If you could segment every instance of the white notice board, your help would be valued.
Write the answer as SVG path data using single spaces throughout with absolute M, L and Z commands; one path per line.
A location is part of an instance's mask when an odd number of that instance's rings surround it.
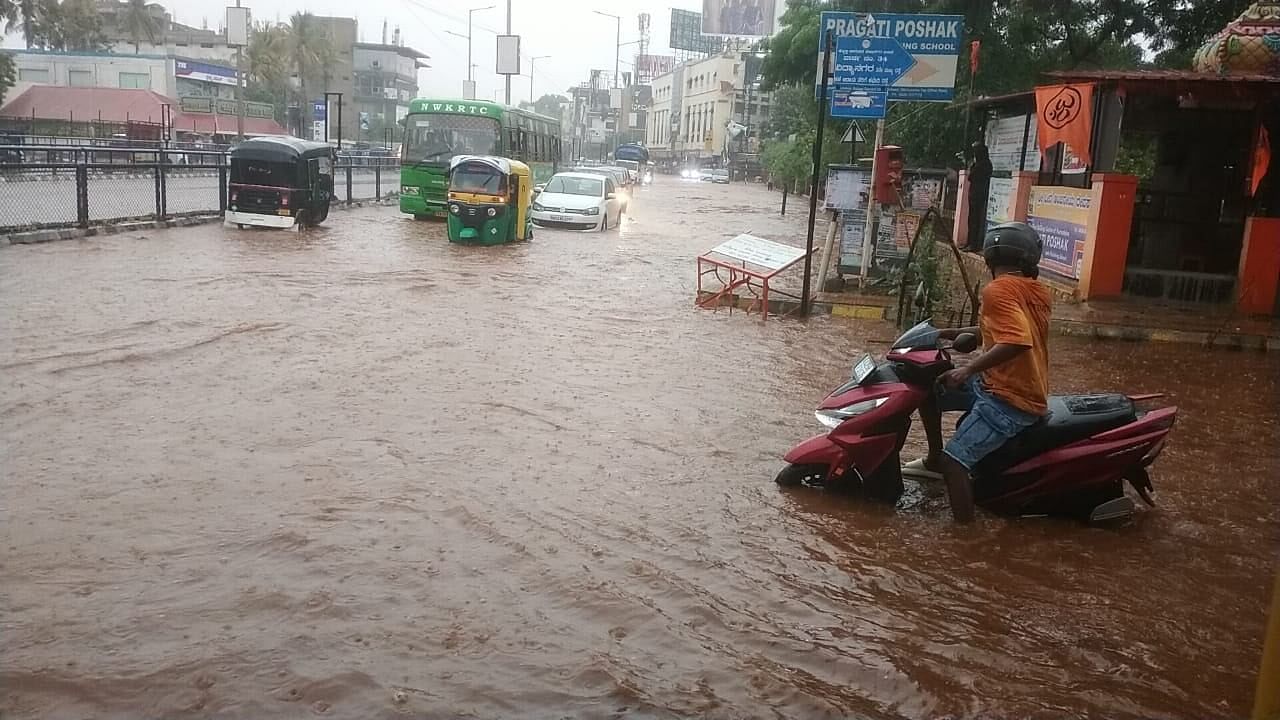
M 773 270 L 780 270 L 804 256 L 805 249 L 777 242 L 743 233 L 713 248 L 707 254 L 717 254 Z

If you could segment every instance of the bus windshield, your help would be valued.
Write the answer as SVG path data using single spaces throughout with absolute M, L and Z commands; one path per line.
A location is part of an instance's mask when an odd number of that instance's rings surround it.
M 406 120 L 405 137 L 402 148 L 402 160 L 405 164 L 428 163 L 446 163 L 456 155 L 490 155 L 496 152 L 499 135 L 498 122 L 490 118 L 461 115 L 431 114 L 410 114 Z

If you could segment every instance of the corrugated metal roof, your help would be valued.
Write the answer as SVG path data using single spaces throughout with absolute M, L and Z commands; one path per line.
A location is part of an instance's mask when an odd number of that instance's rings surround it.
M 1280 84 L 1280 77 L 1260 74 L 1231 74 L 1203 73 L 1187 70 L 1146 69 L 1138 70 L 1089 70 L 1066 70 L 1052 71 L 1045 74 L 1055 78 L 1067 80 L 1118 80 L 1160 82 L 1260 83 L 1273 84 Z
M 162 117 L 162 105 L 169 104 L 173 111 L 173 127 L 175 131 L 208 134 L 235 134 L 237 130 L 235 116 L 180 112 L 176 101 L 152 90 L 109 88 L 81 88 L 34 85 L 0 108 L 0 116 L 9 117 L 59 120 L 124 122 L 129 121 L 160 124 Z M 246 135 L 289 135 L 288 131 L 273 119 L 245 117 L 244 122 Z

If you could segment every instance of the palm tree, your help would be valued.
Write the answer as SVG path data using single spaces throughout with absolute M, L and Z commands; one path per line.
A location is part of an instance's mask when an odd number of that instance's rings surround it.
M 287 32 L 291 68 L 298 78 L 299 96 L 299 104 L 309 125 L 311 102 L 306 90 L 308 79 L 316 79 L 325 75 L 329 70 L 321 63 L 332 58 L 333 45 L 326 28 L 320 20 L 310 12 L 296 12 L 291 16 Z
M 127 33 L 135 47 L 135 54 L 140 53 L 140 42 L 144 40 L 154 44 L 162 31 L 161 21 L 150 13 L 146 0 L 128 0 L 120 19 L 121 26 Z
M 263 24 L 254 30 L 250 37 L 245 53 L 248 64 L 248 76 L 251 81 L 281 93 L 285 90 L 291 67 L 290 41 L 287 29 L 282 25 Z

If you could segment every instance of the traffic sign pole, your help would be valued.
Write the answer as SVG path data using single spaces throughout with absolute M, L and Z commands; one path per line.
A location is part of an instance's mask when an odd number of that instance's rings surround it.
M 865 287 L 872 254 L 872 247 L 874 240 L 873 232 L 875 228 L 876 213 L 875 188 L 876 174 L 878 163 L 878 149 L 883 143 L 885 123 L 884 118 L 877 120 L 875 137 L 872 154 L 872 167 L 871 172 L 872 186 L 869 190 L 869 198 L 866 216 L 862 246 L 862 258 L 859 284 L 860 288 Z
M 819 177 L 824 131 L 827 120 L 828 89 L 830 76 L 827 71 L 830 66 L 830 59 L 833 42 L 832 34 L 828 33 L 822 61 L 823 71 L 817 107 L 817 115 L 818 123 L 812 157 L 812 171 L 809 202 L 809 213 L 805 256 L 800 305 L 800 316 L 805 317 L 809 315 L 812 263 Z

